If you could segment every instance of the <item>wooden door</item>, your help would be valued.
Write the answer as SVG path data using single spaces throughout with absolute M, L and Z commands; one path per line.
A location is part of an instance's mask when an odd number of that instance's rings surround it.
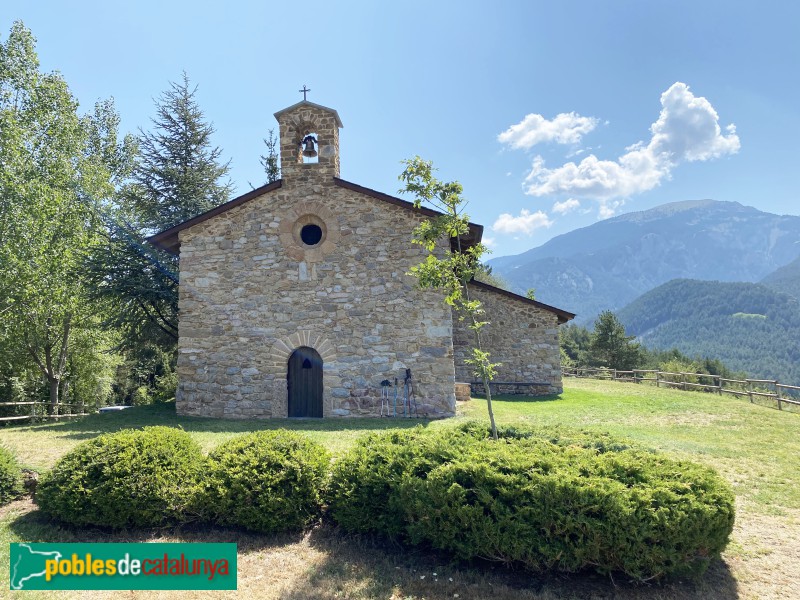
M 306 347 L 300 347 L 293 352 L 288 361 L 287 381 L 288 385 L 288 417 L 315 417 L 319 418 L 323 417 L 322 400 L 322 358 L 314 349 Z

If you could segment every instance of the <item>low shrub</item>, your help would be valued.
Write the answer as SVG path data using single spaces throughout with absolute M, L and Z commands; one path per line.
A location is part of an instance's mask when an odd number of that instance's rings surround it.
M 0 445 L 0 504 L 4 504 L 21 496 L 24 492 L 23 483 L 23 476 L 20 466 L 12 452 Z
M 567 430 L 503 429 L 498 441 L 491 440 L 484 425 L 466 424 L 456 429 L 430 433 L 421 430 L 368 436 L 334 466 L 331 484 L 330 514 L 345 530 L 374 531 L 415 544 L 424 543 L 464 559 L 480 558 L 519 564 L 532 571 L 556 570 L 570 572 L 591 568 L 604 573 L 621 572 L 640 580 L 689 572 L 700 572 L 724 549 L 733 526 L 733 494 L 714 471 L 691 463 L 673 460 L 603 434 Z
M 208 456 L 208 471 L 203 492 L 198 497 L 198 511 L 207 519 L 222 525 L 240 526 L 258 532 L 272 532 L 304 529 L 321 513 L 322 496 L 330 458 L 323 447 L 300 434 L 283 430 L 263 431 L 237 437 L 219 446 Z
M 186 510 L 197 492 L 204 467 L 204 459 L 199 446 L 186 432 L 178 429 L 158 426 L 135 430 L 125 430 L 100 436 L 79 445 L 60 459 L 50 472 L 45 474 L 37 487 L 36 502 L 45 514 L 76 525 L 95 525 L 115 528 L 157 526 L 189 520 Z
M 379 533 L 395 538 L 405 531 L 406 517 L 399 493 L 402 480 L 409 477 L 422 477 L 436 467 L 454 458 L 459 452 L 459 441 L 466 445 L 467 433 L 454 431 L 449 441 L 443 437 L 428 434 L 419 426 L 409 430 L 394 430 L 384 433 L 374 433 L 361 437 L 345 456 L 333 464 L 327 497 L 328 513 L 339 525 L 350 531 Z

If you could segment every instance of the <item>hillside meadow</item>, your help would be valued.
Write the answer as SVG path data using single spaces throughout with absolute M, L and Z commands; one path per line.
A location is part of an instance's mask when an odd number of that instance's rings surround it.
M 239 592 L 226 594 L 249 598 L 377 598 L 410 599 L 478 598 L 551 600 L 558 598 L 705 599 L 752 598 L 800 598 L 800 470 L 797 466 L 800 449 L 800 416 L 750 404 L 745 400 L 615 382 L 568 379 L 563 395 L 542 399 L 498 398 L 495 403 L 496 420 L 503 424 L 565 425 L 608 432 L 637 441 L 679 458 L 697 461 L 715 467 L 731 484 L 737 497 L 737 521 L 732 543 L 701 579 L 640 586 L 591 574 L 538 578 L 495 564 L 455 564 L 443 556 L 418 549 L 401 548 L 370 537 L 343 536 L 325 521 L 303 535 L 262 536 L 246 532 L 186 526 L 178 529 L 116 532 L 71 529 L 45 520 L 28 498 L 0 508 L 0 589 L 8 589 L 8 543 L 20 541 L 169 541 L 236 542 L 239 546 Z M 364 432 L 400 427 L 450 427 L 466 418 L 486 419 L 485 400 L 475 399 L 460 406 L 457 418 L 432 422 L 405 419 L 230 421 L 176 417 L 173 404 L 154 405 L 62 423 L 0 429 L 0 442 L 15 451 L 25 466 L 43 471 L 79 442 L 121 428 L 166 425 L 183 427 L 207 450 L 240 433 L 281 427 L 303 432 L 340 456 Z M 26 593 L 25 598 L 77 598 L 114 597 L 114 592 Z M 170 597 L 165 592 L 124 592 L 116 596 L 143 598 Z M 182 597 L 201 597 L 201 593 L 181 592 Z

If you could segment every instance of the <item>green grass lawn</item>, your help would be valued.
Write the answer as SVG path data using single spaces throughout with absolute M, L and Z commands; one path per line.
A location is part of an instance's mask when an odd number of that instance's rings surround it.
M 747 400 L 698 392 L 684 392 L 643 385 L 603 381 L 567 379 L 565 393 L 557 398 L 534 401 L 502 397 L 494 403 L 496 419 L 501 424 L 523 423 L 546 425 L 565 425 L 606 431 L 638 441 L 652 448 L 714 466 L 732 483 L 741 509 L 753 504 L 756 511 L 782 514 L 785 509 L 800 509 L 800 414 L 784 412 L 749 403 Z M 476 399 L 463 411 L 467 417 L 484 418 L 485 402 Z
M 397 418 L 339 419 L 283 419 L 261 420 L 228 420 L 177 416 L 174 403 L 165 403 L 100 414 L 94 414 L 82 419 L 66 422 L 0 429 L 0 442 L 12 449 L 26 466 L 38 470 L 47 469 L 62 455 L 81 441 L 121 429 L 160 425 L 182 428 L 191 434 L 206 451 L 239 434 L 261 430 L 283 428 L 301 432 L 326 446 L 335 455 L 347 449 L 358 436 L 366 432 L 401 427 L 413 427 L 421 423 L 428 425 L 426 420 Z M 436 422 L 434 426 L 443 426 L 446 422 Z
M 693 460 L 716 467 L 732 485 L 737 497 L 737 529 L 724 561 L 712 568 L 702 582 L 671 582 L 665 586 L 614 588 L 608 580 L 582 576 L 530 584 L 531 579 L 507 572 L 445 565 L 437 568 L 449 577 L 428 574 L 425 581 L 422 567 L 428 556 L 371 546 L 372 542 L 341 536 L 326 529 L 301 539 L 258 536 L 224 530 L 202 534 L 199 541 L 238 541 L 240 545 L 240 590 L 250 590 L 250 597 L 453 598 L 457 592 L 460 598 L 533 598 L 543 600 L 562 597 L 693 598 L 699 594 L 711 600 L 732 597 L 800 598 L 800 584 L 784 566 L 800 556 L 800 416 L 751 404 L 747 400 L 623 383 L 568 379 L 563 395 L 544 399 L 496 398 L 494 405 L 496 420 L 503 425 L 525 424 L 570 426 L 611 432 L 684 459 Z M 474 399 L 460 407 L 458 418 L 436 421 L 393 419 L 231 421 L 177 417 L 172 404 L 143 407 L 93 416 L 76 421 L 0 429 L 0 443 L 12 449 L 28 467 L 43 471 L 80 441 L 123 428 L 162 425 L 183 427 L 207 450 L 239 433 L 282 427 L 302 432 L 328 447 L 336 455 L 344 452 L 360 434 L 376 430 L 411 426 L 451 427 L 465 418 L 487 420 L 485 400 Z M 198 531 L 109 533 L 72 530 L 45 521 L 28 502 L 0 509 L 0 589 L 8 589 L 8 541 L 46 541 L 197 540 Z M 262 582 L 264 564 L 280 559 L 290 584 Z M 451 579 L 469 583 L 469 587 L 453 587 Z

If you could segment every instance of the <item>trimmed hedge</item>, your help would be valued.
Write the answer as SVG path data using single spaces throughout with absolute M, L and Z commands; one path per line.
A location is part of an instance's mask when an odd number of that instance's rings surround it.
M 23 476 L 20 466 L 12 452 L 0 445 L 0 504 L 4 504 L 23 495 L 24 491 L 23 482 Z
M 262 431 L 234 438 L 216 448 L 208 457 L 208 471 L 203 492 L 198 497 L 198 510 L 206 519 L 222 525 L 240 526 L 258 532 L 272 532 L 303 529 L 320 515 L 323 490 L 330 461 L 329 455 L 323 447 L 300 434 L 284 430 Z
M 158 426 L 135 430 L 130 429 L 100 436 L 79 445 L 60 459 L 51 471 L 45 474 L 38 486 L 35 500 L 45 514 L 76 525 L 93 525 L 117 528 L 158 526 L 187 520 L 186 508 L 192 501 L 197 492 L 204 467 L 204 459 L 199 446 L 186 432 L 173 428 Z
M 414 544 L 428 544 L 463 559 L 481 558 L 519 564 L 532 571 L 554 570 L 570 572 L 591 568 L 603 573 L 621 572 L 640 580 L 703 570 L 726 546 L 734 521 L 733 495 L 726 483 L 712 470 L 692 463 L 673 460 L 603 434 L 567 430 L 501 429 L 499 441 L 490 440 L 486 426 L 470 423 L 453 430 L 429 432 L 420 429 L 367 436 L 334 466 L 330 489 L 330 514 L 345 530 L 378 532 Z

